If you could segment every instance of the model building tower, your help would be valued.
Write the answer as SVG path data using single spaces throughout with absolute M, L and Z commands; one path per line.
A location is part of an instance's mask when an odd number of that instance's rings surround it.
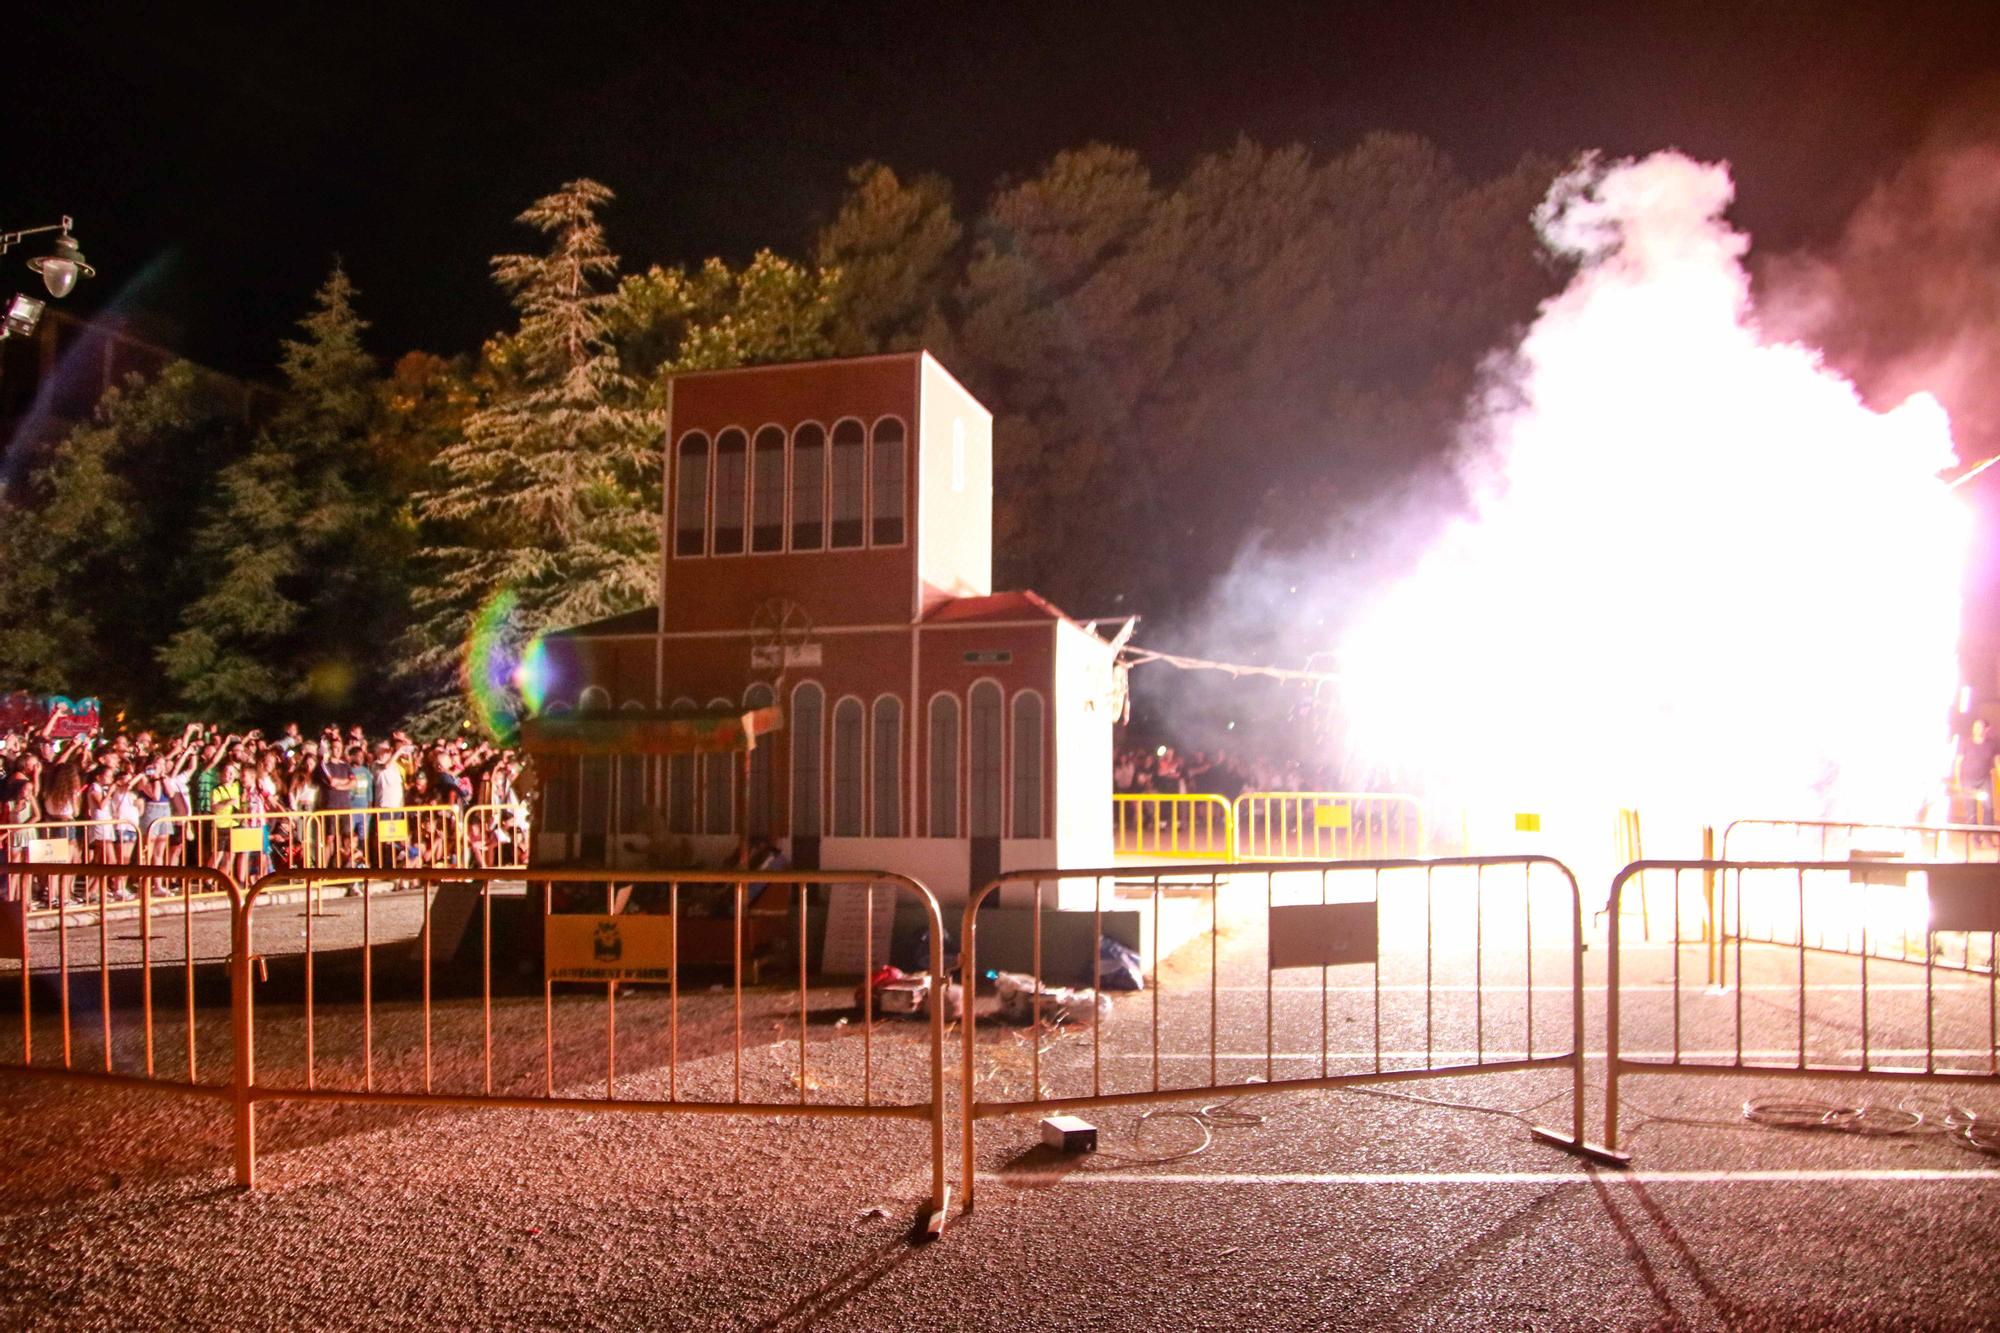
M 910 873 L 949 898 L 1005 869 L 1109 864 L 1111 730 L 1123 703 L 1113 644 L 1028 591 L 992 591 L 992 416 L 936 360 L 923 352 L 681 375 L 671 385 L 659 606 L 551 635 L 546 709 L 680 711 L 779 706 L 783 729 L 761 739 L 746 765 L 725 754 L 578 760 L 575 793 L 543 811 L 543 840 L 579 859 L 600 848 L 616 862 L 635 865 L 668 839 L 714 865 L 747 834 L 773 837 L 799 867 L 872 867 Z

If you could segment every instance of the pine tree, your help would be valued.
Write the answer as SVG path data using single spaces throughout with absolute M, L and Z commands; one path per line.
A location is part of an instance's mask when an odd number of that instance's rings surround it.
M 416 592 L 415 666 L 430 701 L 422 720 L 432 727 L 460 720 L 465 711 L 453 688 L 459 661 L 480 608 L 507 591 L 518 609 L 509 633 L 522 639 L 544 629 L 575 624 L 641 606 L 654 595 L 659 526 L 660 423 L 621 364 L 607 327 L 618 265 L 595 215 L 614 196 L 605 186 L 583 178 L 538 201 L 517 219 L 552 238 L 546 254 L 495 257 L 494 278 L 510 295 L 521 320 L 515 333 L 488 344 L 485 360 L 495 383 L 486 403 L 468 417 L 462 438 L 442 449 L 431 482 L 418 497 L 417 512 L 432 538 L 422 553 L 428 573 Z
M 159 653 L 160 662 L 190 708 L 200 715 L 236 722 L 279 720 L 279 714 L 308 706 L 325 715 L 345 713 L 364 700 L 390 572 L 380 568 L 377 529 L 386 503 L 371 479 L 369 437 L 380 408 L 379 373 L 360 342 L 365 325 L 353 308 L 354 290 L 344 270 L 336 266 L 300 324 L 303 337 L 283 344 L 283 402 L 244 457 L 224 470 L 195 544 L 204 572 L 203 591 L 184 610 L 181 628 Z

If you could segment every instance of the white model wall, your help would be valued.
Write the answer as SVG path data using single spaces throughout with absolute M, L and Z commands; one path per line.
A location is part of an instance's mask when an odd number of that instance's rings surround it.
M 919 576 L 923 585 L 956 596 L 985 596 L 992 590 L 992 415 L 927 353 L 921 357 L 918 514 Z
M 1074 623 L 1060 622 L 1057 627 L 1055 667 L 1053 798 L 1059 866 L 1074 868 L 1111 866 L 1114 846 L 1112 789 L 1113 731 L 1120 699 L 1110 645 Z

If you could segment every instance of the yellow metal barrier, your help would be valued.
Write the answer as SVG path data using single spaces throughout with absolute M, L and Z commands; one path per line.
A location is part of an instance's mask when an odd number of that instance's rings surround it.
M 525 802 L 499 804 L 478 804 L 467 807 L 463 815 L 464 856 L 460 864 L 475 868 L 526 869 L 530 845 L 529 808 Z
M 467 864 L 464 814 L 454 805 L 319 810 L 281 817 L 292 821 L 298 830 L 299 854 L 292 866 L 301 869 L 392 869 L 462 867 Z
M 1237 851 L 1242 860 L 1345 860 L 1422 856 L 1426 844 L 1422 802 L 1413 795 L 1390 793 L 1327 792 L 1247 792 L 1238 797 L 1233 810 Z
M 1237 859 L 1234 822 L 1230 804 L 1221 796 L 1205 794 L 1114 794 L 1114 853 L 1119 856 L 1182 860 L 1211 858 L 1226 861 Z
M 0 826 L 0 864 L 0 877 L 12 872 L 20 877 L 24 886 L 18 894 L 0 891 L 0 897 L 18 898 L 27 918 L 51 916 L 61 909 L 59 900 L 83 891 L 82 883 L 53 868 L 56 863 L 87 863 L 99 866 L 132 864 L 138 854 L 138 828 L 133 822 L 117 820 L 58 820 Z M 36 868 L 9 871 L 8 866 Z

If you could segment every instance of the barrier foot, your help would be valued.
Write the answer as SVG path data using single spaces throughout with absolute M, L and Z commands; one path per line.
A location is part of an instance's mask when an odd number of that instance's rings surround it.
M 1631 1159 L 1629 1154 L 1597 1144 L 1577 1139 L 1558 1130 L 1537 1126 L 1530 1126 L 1530 1134 L 1537 1141 L 1604 1165 L 1619 1167 L 1629 1167 Z
M 940 1239 L 943 1235 L 950 1209 L 951 1195 L 951 1188 L 946 1186 L 936 1207 L 926 1214 L 919 1239 L 926 1241 Z

